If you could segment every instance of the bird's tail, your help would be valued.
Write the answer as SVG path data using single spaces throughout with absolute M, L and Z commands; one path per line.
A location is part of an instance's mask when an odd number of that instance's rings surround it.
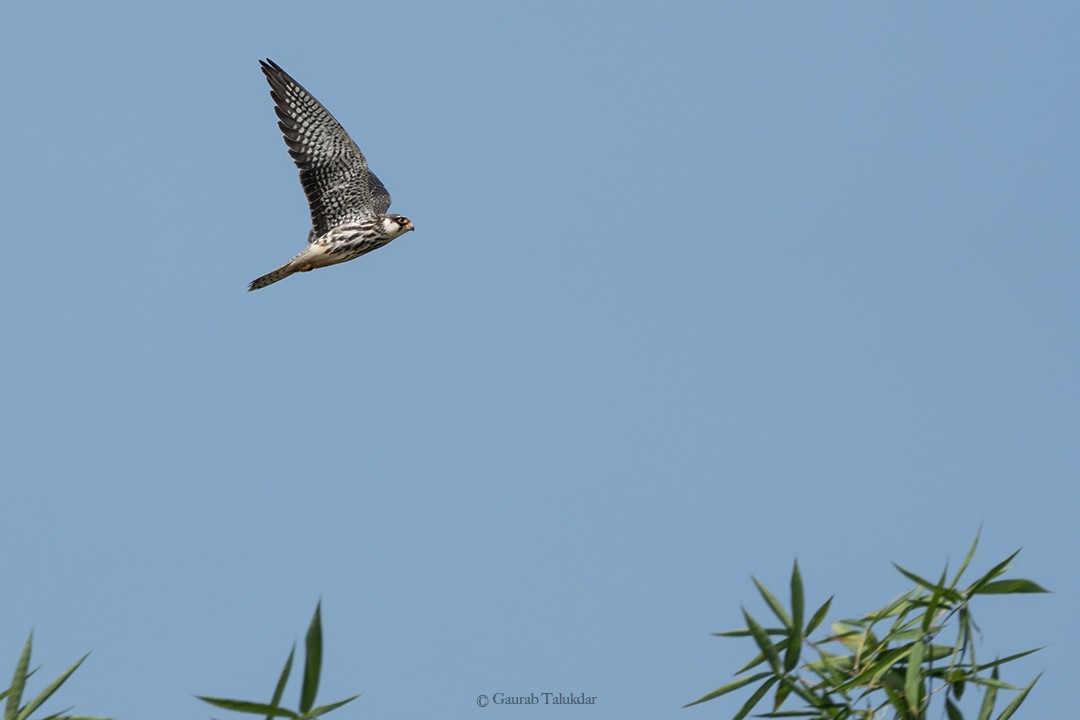
M 291 261 L 290 262 L 254 280 L 249 284 L 248 291 L 253 291 L 265 287 L 281 280 L 297 272 L 297 270 Z

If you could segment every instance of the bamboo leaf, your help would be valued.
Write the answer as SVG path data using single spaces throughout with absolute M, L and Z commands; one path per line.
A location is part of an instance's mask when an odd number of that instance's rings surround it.
M 981 586 L 975 593 L 980 594 L 1010 594 L 1033 593 L 1048 593 L 1049 591 L 1043 588 L 1036 583 L 1032 581 L 1024 579 L 1009 579 L 989 582 Z
M 280 675 L 274 691 L 270 705 L 273 707 L 280 707 L 280 702 L 291 671 L 296 648 L 295 643 L 291 649 L 286 662 Z M 273 715 L 267 715 L 266 720 L 272 720 Z
M 963 715 L 951 699 L 946 699 L 946 712 L 949 720 L 963 720 Z
M 922 622 L 922 632 L 928 632 L 933 624 L 942 597 L 942 593 L 935 589 L 932 593 L 925 610 Z M 947 574 L 947 566 L 943 571 L 938 583 L 939 587 L 944 587 Z
M 926 645 L 922 642 L 917 642 L 912 649 L 907 664 L 904 683 L 904 692 L 910 707 L 918 714 L 922 711 L 923 700 L 922 664 L 925 653 Z
M 28 674 L 29 665 L 32 649 L 33 632 L 31 631 L 18 660 L 7 698 L 4 715 L 4 720 L 16 720 L 23 692 Z
M 201 696 L 195 697 L 214 706 L 238 712 L 296 719 L 302 717 L 294 711 L 261 703 L 247 701 Z
M 984 695 L 977 718 L 977 720 L 989 720 L 996 701 L 997 687 L 993 686 L 987 686 Z M 994 667 L 991 679 L 996 680 L 999 678 L 998 668 Z
M 36 697 L 25 706 L 17 715 L 18 720 L 25 720 L 39 707 L 53 695 L 56 691 L 78 668 L 85 660 L 88 656 L 88 653 L 66 670 L 51 683 Z
M 794 683 L 784 677 L 777 688 L 774 698 L 773 707 L 774 712 L 778 711 L 783 704 L 790 695 L 794 687 Z
M 738 630 L 710 633 L 715 637 L 752 637 L 752 632 L 747 628 Z M 766 633 L 771 636 L 786 636 L 789 631 L 785 628 L 764 628 Z
M 916 717 L 915 710 L 908 705 L 906 697 L 903 693 L 902 683 L 895 680 L 894 676 L 899 674 L 895 673 L 890 673 L 881 687 L 889 698 L 889 702 L 896 712 L 896 716 L 901 718 Z M 867 695 L 872 690 L 868 689 L 863 695 Z
M 847 691 L 856 687 L 872 687 L 899 662 L 908 656 L 912 651 L 915 644 L 909 644 L 890 650 L 880 654 L 862 668 L 859 673 L 839 687 L 838 691 Z M 900 690 L 904 689 L 901 683 Z
M 749 637 L 751 634 L 748 629 L 742 629 L 738 630 L 718 632 L 711 633 L 712 636 L 717 637 Z
M 1041 677 L 1041 673 L 1027 686 L 1021 691 L 1019 695 L 1010 702 L 998 717 L 997 720 L 1008 720 L 1015 712 L 1024 701 L 1031 690 Z
M 755 667 L 763 662 L 767 659 L 764 653 L 758 653 L 755 657 L 733 674 L 739 675 Z M 778 653 L 784 650 L 787 646 L 788 640 L 785 639 L 778 642 L 775 647 Z
M 69 706 L 63 710 L 57 712 L 38 720 L 58 720 L 62 718 L 65 720 L 70 720 L 70 716 L 64 715 L 73 708 L 73 706 Z
M 931 644 L 928 647 L 927 657 L 935 661 L 950 656 L 955 649 L 951 646 Z
M 981 588 L 1008 570 L 1012 562 L 1020 551 L 1018 550 L 996 565 L 968 588 L 965 594 L 970 596 L 979 592 Z
M 804 588 L 797 561 L 794 562 L 790 583 L 792 614 L 790 629 L 791 629 L 790 637 L 784 659 L 784 670 L 787 674 L 796 668 L 802 648 L 803 638 L 804 606 Z
M 755 577 L 751 576 L 753 581 L 759 592 L 777 617 L 788 630 L 792 625 L 791 619 L 776 597 Z
M 980 527 L 968 552 L 960 566 L 949 588 L 955 590 L 963 574 L 966 570 L 974 556 L 981 537 L 981 527 Z
M 828 697 L 828 689 L 823 697 L 819 697 L 813 693 L 812 688 L 808 688 L 802 681 L 796 682 L 788 681 L 791 685 L 794 694 L 803 699 L 809 706 L 820 709 L 836 706 Z
M 758 653 L 758 654 L 733 674 L 737 676 L 742 674 L 756 667 L 766 661 L 765 653 Z
M 751 676 L 745 677 L 722 686 L 694 701 L 683 706 L 684 707 L 689 707 L 706 702 L 772 675 L 770 672 L 763 672 Z
M 830 608 L 833 597 L 831 597 L 813 614 L 804 631 L 804 636 L 808 636 L 818 628 L 824 620 Z
M 976 672 L 983 671 L 987 669 L 995 668 L 999 666 L 1042 650 L 1043 648 L 1036 648 L 1019 653 L 996 660 L 992 662 L 974 667 Z
M 832 656 L 819 650 L 821 656 L 819 660 L 808 663 L 806 667 L 820 677 L 831 686 L 840 686 L 851 673 L 854 661 L 854 657 L 837 655 Z
M 756 643 L 768 661 L 774 673 L 779 675 L 781 671 L 780 659 L 777 650 L 762 627 L 757 622 L 744 608 L 743 615 Z
M 995 678 L 989 678 L 971 677 L 968 681 L 982 686 L 1011 691 L 1020 691 L 1021 688 Z
M 952 603 L 958 603 L 963 601 L 963 595 L 956 591 L 941 584 L 936 584 L 910 571 L 893 562 L 894 567 L 907 578 L 926 590 L 936 594 Z
M 306 650 L 304 671 L 299 710 L 301 714 L 306 714 L 314 705 L 320 680 L 322 656 L 321 605 L 321 600 L 318 604 L 306 636 L 305 643 Z
M 894 562 L 893 565 L 898 571 L 910 580 L 914 582 L 918 585 L 930 591 L 939 590 L 945 590 L 948 588 L 944 588 L 908 570 Z
M 325 714 L 343 706 L 358 698 L 362 694 L 358 694 L 343 700 L 328 704 L 312 709 L 308 715 L 309 718 L 315 718 Z
M 769 690 L 774 685 L 782 678 L 775 676 L 766 680 L 751 696 L 735 716 L 731 720 L 743 720 L 753 709 Z

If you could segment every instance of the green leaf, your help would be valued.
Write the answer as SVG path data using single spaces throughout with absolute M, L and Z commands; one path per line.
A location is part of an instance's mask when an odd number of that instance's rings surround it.
M 946 590 L 947 589 L 922 577 L 894 562 L 893 566 L 906 577 L 914 582 L 918 585 L 932 591 L 936 589 Z
M 274 691 L 270 705 L 273 707 L 280 707 L 280 702 L 291 671 L 296 648 L 295 643 L 291 649 L 286 662 L 280 675 Z M 266 720 L 272 720 L 273 715 L 267 715 Z
M 25 706 L 17 715 L 17 720 L 27 720 L 32 713 L 53 695 L 56 691 L 78 668 L 85 660 L 88 656 L 88 653 L 66 670 L 51 683 L 36 697 Z
M 789 696 L 794 688 L 794 683 L 786 678 L 782 678 L 781 682 L 777 688 L 773 704 L 773 712 L 778 711 Z
M 951 699 L 946 699 L 946 712 L 949 720 L 963 720 L 963 715 Z
M 832 655 L 819 649 L 820 660 L 807 663 L 806 667 L 821 678 L 829 688 L 838 688 L 851 674 L 854 663 L 854 657 L 849 655 Z
M 768 679 L 756 690 L 733 718 L 731 720 L 742 720 L 747 716 L 770 689 L 774 685 L 782 678 L 775 676 Z
M 997 720 L 1008 720 L 1015 712 L 1024 701 L 1031 690 L 1041 677 L 1041 673 L 1027 686 L 1021 691 L 1019 695 L 1010 702 L 998 717 Z
M 997 688 L 994 686 L 987 686 L 983 700 L 976 720 L 989 720 L 991 714 L 993 710 L 996 700 Z M 992 675 L 992 679 L 997 680 L 999 676 L 998 668 L 994 667 Z
M 325 714 L 343 706 L 358 698 L 362 694 L 358 694 L 334 703 L 328 704 L 312 709 L 308 715 L 309 718 L 315 718 Z
M 247 701 L 201 696 L 195 696 L 200 700 L 221 708 L 244 713 L 264 715 L 271 717 L 281 717 L 297 719 L 302 716 L 294 711 L 261 703 Z
M 758 654 L 733 674 L 737 676 L 742 674 L 765 662 L 766 658 L 763 652 Z
M 770 672 L 764 672 L 745 677 L 722 686 L 694 701 L 683 706 L 684 707 L 689 707 L 706 702 L 772 675 Z
M 949 663 L 952 665 L 962 661 L 967 655 L 970 650 L 971 654 L 971 662 L 975 664 L 974 647 L 972 643 L 973 633 L 973 629 L 977 631 L 977 627 L 973 620 L 969 609 L 966 605 L 962 605 L 957 614 L 957 634 L 956 653 Z
M 819 686 L 816 688 L 812 688 L 806 685 L 801 679 L 797 682 L 785 679 L 785 682 L 789 683 L 795 695 L 801 698 L 809 706 L 820 709 L 833 707 L 834 703 L 830 700 L 828 690 L 823 690 L 823 696 L 820 697 L 814 694 L 813 689 L 823 689 Z
M 989 678 L 971 677 L 970 682 L 987 687 L 991 687 L 1011 691 L 1020 691 L 1021 688 L 995 678 Z
M 926 646 L 923 642 L 916 642 L 908 658 L 904 682 L 904 692 L 909 705 L 917 714 L 921 714 L 923 703 L 922 663 L 925 654 Z
M 760 593 L 774 613 L 787 629 L 791 629 L 792 621 L 783 607 L 775 596 L 755 577 L 751 576 L 753 581 Z
M 779 675 L 781 671 L 780 659 L 777 650 L 762 627 L 757 622 L 744 608 L 743 611 L 744 618 L 756 642 L 768 661 L 774 673 Z
M 1012 579 L 987 582 L 974 592 L 978 594 L 1009 594 L 1032 593 L 1048 593 L 1049 591 L 1043 588 L 1036 583 L 1032 581 L 1024 579 Z
M 306 652 L 303 682 L 299 709 L 301 714 L 306 714 L 314 705 L 319 683 L 321 671 L 322 652 L 321 611 L 321 600 L 318 604 L 305 639 Z
M 1021 551 L 1017 550 L 1004 560 L 996 565 L 974 583 L 966 590 L 965 594 L 970 596 L 979 592 L 981 588 L 1008 570 L 1012 562 Z
M 831 597 L 813 614 L 804 631 L 804 636 L 808 636 L 818 628 L 824 620 L 830 608 L 833 597 Z
M 789 673 L 797 667 L 803 641 L 804 603 L 804 588 L 797 561 L 794 562 L 790 583 L 792 614 L 790 639 L 784 656 L 784 673 Z
M 48 716 L 44 718 L 38 720 L 59 720 L 62 718 L 65 720 L 69 720 L 70 716 L 64 714 L 73 709 L 73 706 L 69 706 L 63 710 Z
M 935 661 L 948 656 L 952 654 L 954 650 L 952 646 L 932 644 L 928 646 L 928 652 L 927 657 Z
M 879 654 L 861 669 L 859 673 L 836 689 L 839 691 L 844 692 L 857 687 L 874 687 L 886 673 L 913 651 L 914 642 Z
M 32 648 L 33 633 L 32 630 L 18 660 L 11 684 L 3 718 L 7 720 L 16 720 L 22 695 L 28 675 L 28 671 Z
M 1043 648 L 1035 648 L 1030 650 L 1025 651 L 981 665 L 977 666 L 973 669 L 977 672 L 997 667 L 1042 650 Z
M 980 527 L 969 550 L 957 572 L 949 588 L 954 590 L 957 586 L 961 577 L 966 570 L 974 556 L 980 540 L 981 534 L 981 527 Z
M 882 704 L 891 704 L 898 718 L 912 718 L 916 717 L 915 710 L 908 705 L 906 697 L 903 693 L 901 684 L 897 679 L 900 673 L 889 673 L 886 677 L 882 687 L 890 702 Z M 869 694 L 869 688 L 862 696 Z
M 764 653 L 758 653 L 755 657 L 733 674 L 740 675 L 749 670 L 766 661 L 766 657 Z M 788 640 L 784 639 L 775 644 L 776 651 L 778 653 L 786 649 Z
M 933 593 L 937 593 L 942 597 L 954 603 L 962 602 L 963 596 L 956 591 L 942 585 L 931 582 L 893 562 L 894 567 L 906 577 L 921 587 Z
M 749 637 L 751 634 L 749 629 L 742 629 L 738 630 L 717 632 L 710 633 L 713 637 Z
M 924 612 L 922 623 L 922 632 L 928 632 L 933 624 L 942 596 L 937 589 L 931 595 Z M 947 571 L 947 566 L 943 571 L 937 584 L 943 588 L 946 581 Z
M 752 633 L 748 628 L 736 630 L 710 633 L 715 637 L 752 637 Z M 765 632 L 771 636 L 787 636 L 789 631 L 785 628 L 765 628 Z

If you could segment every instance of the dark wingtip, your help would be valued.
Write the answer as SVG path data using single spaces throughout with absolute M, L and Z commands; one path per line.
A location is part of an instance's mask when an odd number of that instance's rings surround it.
M 276 63 L 272 60 L 268 58 L 258 60 L 262 71 L 267 78 L 283 77 L 288 78 L 288 74 Z

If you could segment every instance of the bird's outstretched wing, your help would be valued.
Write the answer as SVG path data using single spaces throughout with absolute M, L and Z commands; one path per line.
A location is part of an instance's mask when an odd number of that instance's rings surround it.
M 312 220 L 312 238 L 320 236 L 332 228 L 348 222 L 355 222 L 386 212 L 390 204 L 390 197 L 385 187 L 367 167 L 366 159 L 356 144 L 324 106 L 273 61 L 268 59 L 259 62 L 270 86 L 281 129 L 290 155 L 299 169 L 300 179 L 309 203 Z

